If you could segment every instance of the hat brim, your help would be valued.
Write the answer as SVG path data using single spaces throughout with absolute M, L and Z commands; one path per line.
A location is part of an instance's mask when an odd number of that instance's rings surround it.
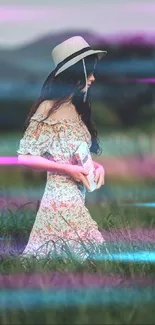
M 59 74 L 65 70 L 79 61 L 83 58 L 84 58 L 93 54 L 98 54 L 98 59 L 101 60 L 107 53 L 107 51 L 97 50 L 90 50 L 70 60 L 66 63 L 56 72 L 55 76 Z M 54 71 L 54 69 L 48 76 L 45 81 L 44 84 L 50 76 L 51 76 Z
M 58 70 L 55 75 L 56 76 L 68 68 L 76 63 L 81 60 L 81 59 L 94 54 L 98 54 L 98 59 L 101 60 L 107 53 L 107 51 L 97 50 L 92 50 L 92 49 L 88 51 L 79 55 L 72 59 L 67 62 L 59 69 Z

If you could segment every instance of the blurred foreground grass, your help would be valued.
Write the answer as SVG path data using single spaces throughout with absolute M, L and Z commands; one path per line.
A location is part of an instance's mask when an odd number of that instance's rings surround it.
M 132 324 L 136 325 L 143 324 L 155 324 L 154 317 L 154 303 L 150 304 L 142 304 L 144 305 L 136 304 L 124 307 L 120 304 L 116 304 L 105 306 L 100 305 L 98 306 L 88 306 L 83 303 L 83 305 L 78 305 L 71 307 L 64 307 L 53 308 L 52 303 L 50 307 L 46 308 L 41 307 L 37 308 L 37 307 L 30 311 L 26 310 L 26 308 L 21 308 L 13 310 L 13 311 L 8 308 L 6 311 L 0 312 L 0 323 L 4 325 L 9 325 L 20 324 L 27 325 L 32 324 L 36 325 L 40 324 L 57 325 L 83 325 L 83 324 L 87 325 L 92 324 L 100 325 L 107 324 L 105 325 L 119 324 L 123 325 L 126 324 L 130 325 Z M 44 294 L 39 290 L 37 295 L 46 295 L 46 290 Z

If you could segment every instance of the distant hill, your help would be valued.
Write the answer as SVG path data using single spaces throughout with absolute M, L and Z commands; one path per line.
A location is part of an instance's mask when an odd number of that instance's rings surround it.
M 39 38 L 34 41 L 17 48 L 8 50 L 0 49 L 0 99 L 6 99 L 24 96 L 32 98 L 36 96 L 43 82 L 47 76 L 54 68 L 53 62 L 51 57 L 51 53 L 54 47 L 58 44 L 73 36 L 81 35 L 94 49 L 106 49 L 109 53 L 100 64 L 100 72 L 101 76 L 100 80 L 101 84 L 105 84 L 104 76 L 114 76 L 118 78 L 126 76 L 147 77 L 155 75 L 154 55 L 155 55 L 153 42 L 153 38 L 149 39 L 142 35 L 112 36 L 106 38 L 90 31 L 73 30 L 55 34 L 52 33 Z
M 132 48 L 130 45 L 135 46 L 135 44 L 139 44 L 141 53 L 147 50 L 149 54 L 149 50 L 147 48 L 154 45 L 145 45 L 147 40 L 144 36 L 140 35 L 130 36 L 112 36 L 108 39 L 98 35 L 98 34 L 91 32 L 74 30 L 76 31 L 66 31 L 62 33 L 53 34 L 53 33 L 44 36 L 30 43 L 18 48 L 9 50 L 0 49 L 0 65 L 1 67 L 0 78 L 7 78 L 7 79 L 15 77 L 21 79 L 21 78 L 26 79 L 30 77 L 45 78 L 54 67 L 53 62 L 51 57 L 51 53 L 54 47 L 58 44 L 64 41 L 68 38 L 79 35 L 83 37 L 93 48 L 108 49 L 108 55 L 103 63 L 111 58 L 118 58 L 122 50 L 119 50 L 119 44 L 125 44 L 125 46 L 129 45 L 130 47 L 130 53 L 132 56 Z

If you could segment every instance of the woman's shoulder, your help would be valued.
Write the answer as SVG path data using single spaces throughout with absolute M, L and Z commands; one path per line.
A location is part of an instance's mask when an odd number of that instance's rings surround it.
M 43 121 L 45 125 L 43 126 L 50 125 L 48 126 L 52 125 L 57 124 L 58 121 L 52 118 L 53 113 L 50 113 L 49 117 L 48 114 L 54 103 L 54 101 L 50 100 L 46 100 L 42 102 L 38 107 L 36 111 L 31 118 L 31 120 L 34 120 L 38 122 L 42 122 Z
M 49 109 L 51 109 L 54 103 L 54 101 L 52 100 L 46 100 L 42 102 L 38 107 L 35 114 L 47 115 L 46 114 L 48 113 Z

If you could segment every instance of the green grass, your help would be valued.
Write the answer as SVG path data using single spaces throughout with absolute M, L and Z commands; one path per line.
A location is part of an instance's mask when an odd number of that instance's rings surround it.
M 104 324 L 108 325 L 115 324 L 119 324 L 123 325 L 126 324 L 130 325 L 147 324 L 155 324 L 153 314 L 154 316 L 154 305 L 146 304 L 142 307 L 138 305 L 126 307 L 122 308 L 122 307 L 116 304 L 115 306 L 109 306 L 103 307 L 101 306 L 92 308 L 88 306 L 68 308 L 61 308 L 53 309 L 52 306 L 49 308 L 39 308 L 29 312 L 19 309 L 20 310 L 11 311 L 7 310 L 7 314 L 4 310 L 0 315 L 0 323 L 4 325 L 8 325 L 21 324 L 26 325 L 30 324 L 39 325 L 37 324 L 60 325 L 64 324 L 67 325 L 80 325 L 78 324 L 92 325 L 97 324 L 95 325 Z
M 155 223 L 154 213 L 154 209 L 138 207 L 122 207 L 117 204 L 117 201 L 112 203 L 108 203 L 88 206 L 91 215 L 97 222 L 100 230 L 104 229 L 110 231 L 108 232 L 115 235 L 114 240 L 112 235 L 107 242 L 107 246 L 110 252 L 118 252 L 127 250 L 133 252 L 137 251 L 137 249 L 144 250 L 153 250 L 153 243 L 143 242 L 143 229 L 148 228 L 151 230 Z M 14 252 L 19 249 L 17 245 L 26 245 L 30 233 L 35 219 L 36 211 L 29 208 L 28 204 L 13 211 L 9 209 L 6 210 L 1 213 L 0 222 L 0 238 L 3 238 L 0 243 L 3 248 L 3 252 L 7 251 L 11 252 L 12 247 L 14 244 Z M 146 271 L 151 274 L 154 272 L 154 263 L 132 263 L 108 261 L 95 262 L 98 271 L 103 270 L 104 274 L 112 271 L 126 274 L 135 274 L 141 272 L 143 275 Z M 62 267 L 65 271 L 69 270 L 72 271 L 80 267 L 80 263 L 74 260 L 74 259 L 66 264 L 62 260 L 62 265 L 56 261 L 49 261 L 48 260 L 43 262 L 42 266 L 40 266 L 40 262 L 32 260 L 32 265 L 29 263 L 31 269 L 41 268 L 43 270 L 60 270 Z M 17 257 L 12 256 L 11 260 L 2 256 L 0 267 L 0 271 L 5 272 L 5 264 L 6 266 L 6 273 L 18 272 L 18 266 L 21 270 L 20 262 Z M 132 229 L 135 228 L 140 229 L 138 234 L 136 244 L 132 239 Z M 126 235 L 125 241 L 121 235 L 124 228 Z M 88 266 L 86 262 L 82 267 L 83 270 Z M 114 242 L 110 242 L 112 238 Z

